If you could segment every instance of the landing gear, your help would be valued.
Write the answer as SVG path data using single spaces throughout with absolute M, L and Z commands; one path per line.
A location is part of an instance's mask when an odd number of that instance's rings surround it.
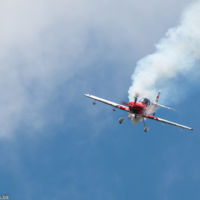
M 96 105 L 96 102 L 95 101 L 91 104 Z
M 146 125 L 144 128 L 144 132 L 148 132 L 149 129 Z
M 124 118 L 121 118 L 118 120 L 119 124 L 122 124 L 124 120 Z
M 147 127 L 143 118 L 144 130 L 144 132 L 148 132 L 149 128 L 148 125 Z

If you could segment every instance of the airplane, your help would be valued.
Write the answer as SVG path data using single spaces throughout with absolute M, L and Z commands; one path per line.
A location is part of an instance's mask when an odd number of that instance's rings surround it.
M 114 107 L 113 110 L 114 112 L 116 107 L 117 108 L 125 111 L 128 112 L 128 119 L 131 119 L 134 124 L 136 125 L 140 122 L 143 121 L 144 127 L 144 132 L 146 132 L 150 129 L 146 126 L 145 120 L 148 119 L 154 120 L 160 122 L 171 125 L 183 128 L 184 129 L 190 130 L 194 130 L 193 128 L 183 125 L 170 121 L 157 117 L 155 115 L 157 107 L 160 107 L 171 110 L 175 110 L 174 109 L 160 104 L 158 104 L 158 101 L 160 96 L 160 92 L 159 91 L 155 101 L 156 102 L 152 102 L 147 98 L 145 97 L 138 101 L 138 99 L 139 95 L 136 95 L 134 101 L 135 102 L 128 102 L 130 103 L 124 102 L 122 102 L 123 105 L 101 98 L 98 97 L 90 94 L 84 94 L 85 96 L 94 100 L 93 105 L 96 105 L 96 101 L 98 101 Z M 124 120 L 124 118 L 120 118 L 119 121 L 120 124 L 122 124 Z

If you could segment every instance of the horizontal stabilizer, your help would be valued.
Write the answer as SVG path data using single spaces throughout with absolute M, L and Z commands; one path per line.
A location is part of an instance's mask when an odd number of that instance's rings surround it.
M 166 109 L 175 111 L 175 109 L 170 107 L 165 106 L 160 104 L 154 103 L 155 106 L 161 107 Z

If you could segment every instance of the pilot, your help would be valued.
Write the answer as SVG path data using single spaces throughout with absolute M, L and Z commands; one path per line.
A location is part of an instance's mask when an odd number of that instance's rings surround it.
M 149 105 L 150 105 L 150 100 L 148 98 L 144 98 L 143 101 L 144 104 Z

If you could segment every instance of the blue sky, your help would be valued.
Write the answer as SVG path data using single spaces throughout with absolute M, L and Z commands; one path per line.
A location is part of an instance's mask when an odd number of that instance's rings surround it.
M 1 7 L 0 60 L 0 91 L 1 95 L 0 102 L 0 194 L 9 194 L 11 199 L 71 199 L 80 200 L 93 199 L 98 200 L 103 199 L 107 200 L 114 199 L 118 200 L 127 199 L 182 200 L 199 198 L 200 162 L 199 156 L 200 146 L 198 111 L 200 99 L 198 82 L 193 82 L 182 79 L 177 80 L 181 89 L 185 88 L 185 81 L 188 89 L 182 91 L 186 95 L 174 97 L 180 100 L 175 104 L 169 106 L 175 107 L 177 111 L 173 112 L 160 109 L 157 114 L 164 118 L 194 127 L 194 132 L 184 131 L 178 128 L 149 121 L 150 130 L 147 134 L 143 132 L 143 125 L 135 126 L 129 121 L 125 121 L 123 125 L 118 125 L 118 118 L 127 115 L 121 111 L 113 112 L 110 107 L 99 103 L 93 107 L 91 101 L 83 96 L 84 93 L 89 93 L 118 102 L 122 100 L 128 100 L 128 89 L 131 83 L 131 76 L 138 60 L 155 50 L 154 46 L 163 36 L 168 29 L 178 24 L 182 12 L 191 1 L 183 0 L 161 2 L 156 0 L 144 1 L 87 1 L 39 1 L 8 0 L 1 2 Z

